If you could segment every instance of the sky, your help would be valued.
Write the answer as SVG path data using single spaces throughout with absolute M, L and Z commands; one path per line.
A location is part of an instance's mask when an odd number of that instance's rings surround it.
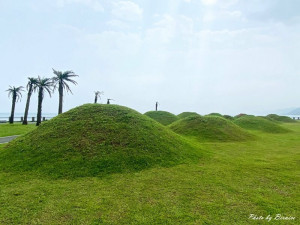
M 300 0 L 294 0 L 113 0 L 0 0 L 0 62 L 1 66 L 0 93 L 0 112 L 10 112 L 11 102 L 5 91 L 10 86 L 26 86 L 27 77 L 53 77 L 52 68 L 62 71 L 72 70 L 79 75 L 76 86 L 70 86 L 74 93 L 65 95 L 64 104 L 64 111 L 86 103 L 92 103 L 94 99 L 94 91 L 103 91 L 104 95 L 101 102 L 105 103 L 107 98 L 115 99 L 113 103 L 129 107 L 143 113 L 155 109 L 156 100 L 160 103 L 159 109 L 177 114 L 186 111 L 193 111 L 203 114 L 214 112 L 233 115 L 240 113 L 263 114 L 286 108 L 300 107 Z M 52 97 L 45 95 L 43 107 L 43 111 L 48 113 L 57 112 L 58 104 L 57 90 Z M 26 93 L 24 91 L 22 101 L 17 103 L 16 112 L 24 112 L 26 100 Z M 30 112 L 37 112 L 37 93 L 32 98 Z

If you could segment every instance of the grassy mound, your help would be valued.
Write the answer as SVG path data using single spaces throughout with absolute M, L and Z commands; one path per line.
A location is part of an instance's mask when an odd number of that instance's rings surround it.
M 235 116 L 234 115 L 234 119 L 237 119 L 244 116 L 249 116 L 247 114 L 241 113 L 239 114 Z
M 224 118 L 228 120 L 234 120 L 234 117 L 233 117 L 229 115 L 223 115 L 223 119 Z
M 191 116 L 197 116 L 198 115 L 199 117 L 199 114 L 195 112 L 183 112 L 179 114 L 176 116 L 180 119 L 181 119 Z
M 224 118 L 228 120 L 234 120 L 234 117 L 233 117 L 229 115 L 223 115 L 219 113 L 211 113 L 206 116 L 216 116 Z
M 219 113 L 211 113 L 206 116 L 216 116 L 223 117 L 223 115 Z
M 234 123 L 243 128 L 251 130 L 257 130 L 269 133 L 285 133 L 290 131 L 286 129 L 285 129 L 275 122 L 273 122 L 267 119 L 261 117 L 249 116 L 242 116 L 234 121 Z
M 217 116 L 192 116 L 185 118 L 175 122 L 169 126 L 173 131 L 177 133 L 182 135 L 194 137 L 201 141 L 243 141 L 254 138 L 253 136 L 239 127 L 233 123 L 221 117 Z
M 163 111 L 150 111 L 143 114 L 149 117 L 166 126 L 178 120 L 178 117 L 175 115 L 169 112 Z
M 267 117 L 275 121 L 282 122 L 291 123 L 295 123 L 296 121 L 289 117 L 285 116 L 281 116 L 274 114 L 271 114 L 267 115 Z
M 0 151 L 0 170 L 9 172 L 12 171 L 23 172 L 28 171 L 44 175 L 49 175 L 53 177 L 75 177 L 100 176 L 111 173 L 115 173 L 131 171 L 136 171 L 155 166 L 171 166 L 198 157 L 195 149 L 190 145 L 181 137 L 175 134 L 167 128 L 157 123 L 151 119 L 131 109 L 125 107 L 113 105 L 88 104 L 76 108 L 58 116 L 50 121 L 46 122 L 36 129 L 17 139 L 10 143 L 4 150 Z

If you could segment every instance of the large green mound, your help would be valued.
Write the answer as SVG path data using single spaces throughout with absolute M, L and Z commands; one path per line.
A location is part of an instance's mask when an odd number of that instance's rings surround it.
M 261 117 L 251 116 L 243 116 L 239 118 L 234 120 L 234 123 L 243 128 L 251 130 L 257 130 L 269 133 L 285 133 L 290 131 L 286 129 L 285 129 L 275 122 L 269 120 Z
M 140 170 L 156 166 L 169 166 L 194 159 L 198 157 L 195 149 L 186 142 L 183 138 L 151 119 L 131 109 L 125 107 L 113 105 L 88 104 L 73 109 L 50 120 L 31 132 L 11 142 L 5 149 L 0 152 L 0 169 L 9 172 L 13 171 L 20 172 L 28 171 L 44 175 L 49 175 L 55 177 L 72 177 L 101 176 L 106 174 Z
M 291 123 L 295 123 L 296 121 L 291 118 L 287 116 L 281 116 L 274 114 L 270 114 L 268 115 L 267 116 L 267 117 L 272 119 L 273 120 L 281 122 Z
M 183 112 L 179 114 L 176 116 L 180 119 L 181 119 L 191 116 L 197 116 L 198 115 L 199 117 L 199 114 L 195 112 Z
M 236 125 L 230 121 L 218 116 L 191 116 L 186 118 L 185 118 L 175 122 L 169 126 L 173 131 L 177 133 L 182 135 L 194 137 L 201 141 L 245 141 L 254 137 L 246 131 Z
M 169 112 L 163 111 L 150 111 L 143 114 L 149 117 L 166 126 L 178 120 L 178 117 L 175 115 Z
M 223 117 L 223 115 L 219 113 L 211 113 L 206 116 L 216 116 Z

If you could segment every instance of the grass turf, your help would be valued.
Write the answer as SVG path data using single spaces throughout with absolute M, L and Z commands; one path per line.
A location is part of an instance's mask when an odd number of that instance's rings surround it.
M 36 128 L 35 124 L 21 125 L 23 124 L 0 124 L 0 137 L 10 136 L 17 135 L 21 135 L 33 130 Z
M 179 118 L 175 115 L 169 112 L 163 111 L 150 111 L 143 114 L 158 122 L 165 126 L 166 126 L 178 120 Z
M 0 154 L 0 169 L 9 172 L 14 171 L 18 172 L 27 171 L 34 173 L 38 173 L 53 177 L 74 177 L 97 176 L 104 176 L 108 174 L 135 171 L 156 166 L 172 166 L 187 161 L 199 158 L 200 152 L 196 149 L 183 138 L 148 117 L 128 108 L 114 105 L 88 104 L 76 108 L 58 116 L 43 124 L 35 130 L 11 142 Z
M 200 115 L 198 113 L 194 112 L 183 112 L 179 114 L 176 116 L 180 119 L 187 118 L 185 117 Z
M 289 117 L 285 116 L 281 116 L 274 114 L 270 114 L 268 115 L 267 116 L 267 117 L 272 119 L 272 120 L 281 122 L 290 123 L 295 123 L 296 121 Z
M 284 133 L 289 132 L 291 131 L 283 127 L 279 124 L 277 123 L 261 117 L 250 116 L 246 115 L 248 116 L 243 116 L 238 118 L 234 120 L 234 123 L 241 127 L 245 129 L 252 130 L 257 130 L 270 133 Z
M 282 125 L 286 128 L 295 132 L 275 134 L 266 133 L 258 131 L 250 131 L 259 138 L 254 141 L 230 143 L 204 143 L 200 145 L 210 154 L 196 163 L 183 164 L 167 168 L 154 168 L 132 173 L 114 174 L 103 178 L 91 177 L 72 179 L 51 179 L 47 177 L 32 175 L 25 173 L 15 173 L 0 171 L 0 224 L 218 224 L 222 225 L 235 224 L 271 224 L 265 221 L 252 221 L 248 219 L 250 214 L 255 214 L 265 216 L 270 215 L 274 217 L 278 213 L 287 216 L 296 216 L 296 221 L 271 221 L 272 224 L 299 224 L 300 195 L 299 190 L 299 175 L 300 123 Z
M 202 142 L 209 141 L 213 142 L 218 141 L 243 141 L 255 138 L 250 133 L 231 122 L 219 116 L 201 116 L 197 115 L 195 116 L 190 116 L 175 122 L 168 127 L 175 132 L 184 136 L 193 137 Z

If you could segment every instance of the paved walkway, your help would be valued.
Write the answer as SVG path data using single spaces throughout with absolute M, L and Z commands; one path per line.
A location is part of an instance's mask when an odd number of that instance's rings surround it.
M 11 141 L 21 135 L 14 135 L 14 136 L 0 137 L 0 144 L 7 143 Z

